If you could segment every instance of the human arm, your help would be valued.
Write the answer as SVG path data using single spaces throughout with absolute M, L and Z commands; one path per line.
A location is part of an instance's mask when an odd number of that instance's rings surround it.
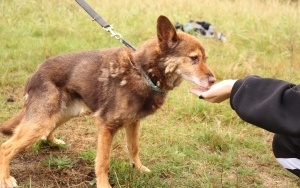
M 249 76 L 239 80 L 234 83 L 231 92 L 229 88 L 230 98 L 230 105 L 243 120 L 274 133 L 295 137 L 300 137 L 300 85 L 296 85 L 282 80 L 267 78 L 262 78 L 254 76 Z M 204 98 L 208 96 L 213 96 L 209 89 L 208 91 L 200 93 Z M 214 90 L 214 87 L 210 88 Z

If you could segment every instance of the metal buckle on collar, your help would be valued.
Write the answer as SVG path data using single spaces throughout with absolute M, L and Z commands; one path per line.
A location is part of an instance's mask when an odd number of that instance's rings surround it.
M 144 77 L 153 90 L 159 93 L 163 93 L 163 90 L 154 84 L 151 79 L 147 76 L 145 72 L 142 71 L 142 73 Z

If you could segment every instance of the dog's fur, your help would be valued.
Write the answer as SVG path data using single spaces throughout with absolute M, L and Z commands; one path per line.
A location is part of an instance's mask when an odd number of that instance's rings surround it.
M 0 188 L 16 187 L 16 180 L 9 174 L 9 161 L 21 150 L 43 138 L 58 144 L 63 144 L 64 142 L 54 137 L 54 131 L 58 126 L 88 110 L 94 115 L 98 126 L 98 148 L 95 168 L 97 180 L 97 187 L 105 188 L 109 187 L 108 176 L 110 150 L 113 138 L 119 128 L 125 127 L 128 148 L 131 162 L 141 172 L 150 171 L 147 167 L 143 166 L 138 155 L 138 132 L 140 120 L 146 116 L 152 114 L 163 104 L 168 91 L 179 85 L 183 78 L 193 82 L 200 87 L 209 88 L 216 80 L 206 64 L 206 55 L 204 49 L 196 38 L 182 32 L 177 33 L 171 22 L 165 16 L 160 16 L 157 21 L 157 38 L 148 40 L 135 51 L 125 47 L 91 51 L 61 55 L 46 60 L 34 74 L 29 79 L 25 88 L 25 105 L 21 111 L 1 126 L 1 131 L 6 134 L 13 134 L 11 138 L 0 146 Z M 163 93 L 156 92 L 149 85 L 139 69 L 144 70 L 158 87 L 162 89 Z

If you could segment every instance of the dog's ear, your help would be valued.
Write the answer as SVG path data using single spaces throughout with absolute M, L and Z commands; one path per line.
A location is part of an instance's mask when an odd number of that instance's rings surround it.
M 172 23 L 170 21 L 167 17 L 161 15 L 161 16 L 158 17 L 157 22 L 157 34 L 159 45 L 161 49 L 162 50 L 166 50 L 170 48 L 175 45 L 178 41 L 176 30 Z

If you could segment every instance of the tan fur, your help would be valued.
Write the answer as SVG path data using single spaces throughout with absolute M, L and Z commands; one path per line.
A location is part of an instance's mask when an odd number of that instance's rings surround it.
M 15 116 L 3 124 L 0 129 L 4 133 L 9 134 L 14 133 L 10 139 L 0 146 L 0 188 L 9 188 L 17 186 L 14 178 L 10 176 L 9 167 L 10 160 L 21 150 L 29 146 L 40 139 L 46 139 L 58 144 L 65 144 L 62 140 L 56 139 L 54 135 L 55 129 L 72 118 L 85 113 L 92 113 L 98 126 L 98 149 L 95 168 L 97 180 L 97 187 L 105 188 L 110 187 L 108 180 L 108 174 L 112 141 L 114 136 L 121 127 L 125 128 L 130 161 L 140 172 L 151 171 L 141 163 L 138 148 L 138 132 L 141 119 L 155 112 L 164 102 L 168 91 L 179 85 L 184 78 L 201 87 L 207 88 L 214 83 L 215 78 L 207 66 L 205 51 L 196 38 L 184 33 L 177 33 L 171 22 L 165 16 L 160 16 L 157 21 L 157 38 L 146 41 L 135 51 L 125 47 L 59 55 L 46 60 L 34 74 L 29 78 L 25 88 L 25 104 L 22 110 Z M 146 73 L 152 81 L 161 89 L 163 93 L 156 92 L 150 87 L 140 70 Z
M 0 128 L 0 132 L 1 132 L 6 135 L 12 135 L 15 128 L 21 121 L 25 113 L 25 108 L 23 108 L 17 115 L 11 118 L 3 124 L 2 124 Z

